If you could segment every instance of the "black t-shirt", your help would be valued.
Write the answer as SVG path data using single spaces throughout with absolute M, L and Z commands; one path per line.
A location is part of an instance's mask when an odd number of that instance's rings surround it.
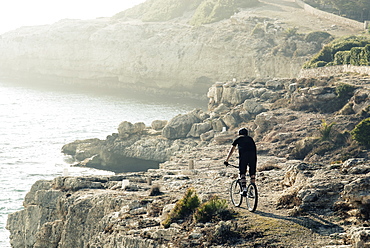
M 237 146 L 238 144 L 239 155 L 241 156 L 244 154 L 256 154 L 256 146 L 254 140 L 249 136 L 240 136 L 234 140 L 232 144 L 233 146 Z

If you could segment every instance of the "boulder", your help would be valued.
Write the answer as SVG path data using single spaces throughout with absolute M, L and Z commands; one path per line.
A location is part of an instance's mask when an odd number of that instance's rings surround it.
M 270 80 L 268 81 L 267 81 L 265 85 L 266 85 L 267 88 L 275 90 L 280 90 L 284 88 L 284 84 L 280 81 L 276 80 Z
M 226 125 L 226 126 L 230 128 L 237 127 L 241 120 L 240 117 L 236 111 L 234 111 L 227 113 L 222 119 L 222 120 Z
M 133 134 L 141 134 L 142 132 L 145 128 L 145 124 L 142 122 L 140 122 L 133 124 L 132 123 L 127 121 L 122 121 L 124 122 L 121 122 L 118 128 L 118 134 L 120 138 L 127 138 L 131 136 Z
M 212 129 L 217 132 L 219 132 L 223 131 L 224 128 L 226 128 L 226 124 L 221 120 L 223 119 L 215 119 L 213 120 L 212 121 Z
M 243 108 L 250 114 L 254 115 L 258 115 L 259 114 L 265 110 L 263 106 L 259 103 L 254 100 L 250 99 L 246 99 L 243 104 Z
M 212 128 L 212 126 L 210 122 L 205 122 L 203 123 L 197 123 L 193 124 L 189 133 L 188 133 L 187 137 L 200 137 L 201 135 L 202 134 L 208 131 Z
M 168 139 L 172 139 L 185 138 L 191 129 L 194 123 L 199 123 L 200 121 L 199 117 L 197 115 L 193 110 L 192 112 L 185 114 L 181 114 L 176 116 L 168 122 L 168 124 L 163 128 L 162 133 L 163 136 Z
M 344 186 L 344 189 L 341 195 L 345 203 L 355 209 L 356 216 L 366 220 L 370 220 L 370 176 L 366 176 L 368 177 L 360 178 Z
M 152 129 L 157 130 L 161 130 L 165 127 L 168 122 L 167 120 L 154 120 L 151 124 Z
M 215 131 L 213 130 L 206 132 L 200 135 L 200 136 L 201 141 L 210 141 L 213 137 L 214 139 L 215 133 Z
M 354 248 L 361 248 L 370 247 L 370 227 L 352 227 L 349 231 L 349 237 Z
M 223 83 L 221 82 L 217 82 L 210 87 L 208 91 L 207 96 L 209 99 L 208 108 L 211 112 L 214 108 L 214 107 L 219 106 L 221 102 L 223 90 L 223 86 L 222 88 Z

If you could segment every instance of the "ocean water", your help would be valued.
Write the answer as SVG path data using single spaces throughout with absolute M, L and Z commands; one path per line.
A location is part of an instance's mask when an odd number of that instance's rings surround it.
M 111 172 L 85 168 L 70 167 L 71 159 L 65 156 L 60 152 L 63 145 L 78 139 L 99 138 L 104 140 L 107 135 L 117 132 L 117 128 L 121 121 L 142 122 L 149 126 L 153 120 L 169 120 L 177 114 L 189 112 L 195 108 L 206 108 L 206 103 L 198 101 L 182 99 L 173 99 L 166 97 L 156 97 L 148 95 L 140 96 L 132 92 L 102 89 L 78 88 L 70 86 L 56 86 L 37 84 L 37 85 L 26 82 L 15 84 L 2 80 L 0 84 L 0 203 L 0 248 L 10 247 L 9 238 L 9 232 L 5 229 L 8 214 L 21 210 L 24 197 L 35 181 L 42 179 L 50 180 L 63 174 L 63 170 L 67 168 L 69 175 L 75 176 L 82 175 L 113 174 Z

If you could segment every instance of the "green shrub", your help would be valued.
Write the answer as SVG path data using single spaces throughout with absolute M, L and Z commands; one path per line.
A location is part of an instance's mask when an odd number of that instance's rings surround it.
M 297 35 L 298 33 L 298 28 L 294 27 L 295 28 L 289 28 L 284 31 L 284 37 L 287 39 L 291 37 L 293 37 Z
M 354 140 L 358 141 L 360 144 L 365 146 L 369 148 L 370 146 L 370 118 L 367 118 L 363 120 L 358 124 L 356 126 L 351 132 L 351 134 Z
M 321 43 L 325 41 L 330 39 L 332 37 L 329 33 L 321 31 L 314 31 L 316 32 L 311 32 L 305 35 L 304 41 L 305 40 L 307 42 L 316 42 Z
M 350 51 L 337 51 L 339 52 L 335 53 L 334 58 L 334 65 L 339 65 L 350 64 Z
M 228 210 L 227 201 L 223 199 L 219 199 L 216 195 L 208 201 L 204 203 L 198 208 L 194 214 L 194 219 L 196 222 L 200 222 L 204 223 L 206 222 L 210 222 L 213 220 L 227 220 L 232 218 L 233 214 Z
M 314 63 L 313 66 L 316 67 L 323 67 L 327 65 L 328 63 L 324 61 L 318 61 Z
M 337 123 L 334 122 L 329 124 L 324 120 L 322 120 L 322 124 L 319 130 L 319 131 L 321 135 L 321 140 L 325 141 L 326 140 L 330 140 L 330 138 L 332 131 L 333 126 Z
M 357 66 L 360 65 L 360 56 L 362 52 L 362 48 L 360 47 L 353 47 L 352 49 L 351 47 L 350 54 L 350 64 L 353 65 Z
M 355 87 L 351 85 L 343 83 L 339 83 L 336 87 L 335 91 L 337 95 L 338 98 L 347 99 L 348 99 L 352 96 L 355 89 Z
M 200 204 L 200 201 L 198 196 L 194 190 L 190 188 L 186 191 L 186 192 L 183 198 L 178 201 L 173 209 L 168 216 L 166 220 L 162 223 L 165 228 L 168 228 L 174 221 L 186 218 L 192 214 Z
M 366 65 L 368 58 L 368 52 L 363 52 L 364 47 L 370 44 L 370 38 L 365 36 L 349 36 L 334 40 L 327 45 L 322 48 L 320 52 L 313 56 L 311 60 L 305 63 L 303 67 L 306 68 L 314 68 L 322 65 L 322 60 L 328 63 L 333 62 L 332 65 L 346 64 L 350 63 L 354 65 Z M 349 53 L 339 53 L 340 52 L 346 51 L 350 52 L 350 58 L 347 57 Z M 366 56 L 366 59 L 361 57 Z M 354 48 L 354 50 L 350 50 Z M 337 52 L 338 54 L 336 58 Z
M 360 65 L 365 66 L 369 66 L 370 64 L 370 44 L 369 44 L 364 47 L 360 56 Z
M 322 67 L 326 65 L 327 63 L 332 61 L 333 60 L 332 53 L 330 45 L 325 45 L 320 52 L 315 55 L 314 56 L 312 59 L 304 64 L 304 68 L 311 68 Z

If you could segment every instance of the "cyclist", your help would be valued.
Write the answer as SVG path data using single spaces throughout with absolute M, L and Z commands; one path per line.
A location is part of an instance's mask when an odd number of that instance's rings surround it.
M 239 136 L 233 142 L 226 159 L 224 163 L 227 167 L 229 165 L 228 161 L 235 150 L 237 145 L 239 152 L 239 172 L 243 191 L 246 191 L 246 173 L 247 165 L 249 168 L 249 173 L 251 180 L 251 184 L 255 184 L 256 171 L 257 155 L 257 151 L 255 143 L 252 137 L 248 136 L 248 130 L 245 128 L 241 128 L 238 132 Z

